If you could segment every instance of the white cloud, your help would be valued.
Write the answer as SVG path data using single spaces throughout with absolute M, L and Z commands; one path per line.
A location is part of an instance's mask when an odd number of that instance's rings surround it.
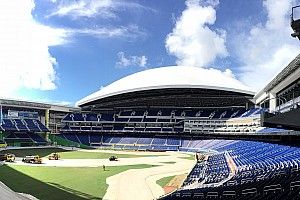
M 98 17 L 107 18 L 117 18 L 116 11 L 121 10 L 126 10 L 127 8 L 136 9 L 141 9 L 154 11 L 153 9 L 147 8 L 137 3 L 133 2 L 127 2 L 116 0 L 81 0 L 70 2 L 72 1 L 70 1 L 59 0 L 55 2 L 59 4 L 58 5 L 57 9 L 50 14 L 49 17 L 54 16 L 69 16 L 73 18 L 73 19 L 77 19 L 79 17 L 85 17 L 90 18 L 100 16 Z
M 32 11 L 35 5 L 32 0 L 0 0 L 0 72 L 1 76 L 0 81 L 0 96 L 4 97 L 11 96 L 16 97 L 17 91 L 23 88 L 46 90 L 51 90 L 56 88 L 55 82 L 57 78 L 55 68 L 57 62 L 55 58 L 50 54 L 49 49 L 50 46 L 59 45 L 64 43 L 67 34 L 64 30 L 52 28 L 38 23 L 32 16 Z
M 65 0 L 49 0 L 55 4 L 55 11 L 45 17 L 57 16 L 62 17 L 69 17 L 75 20 L 81 20 L 84 18 L 94 18 L 98 17 L 105 18 L 118 18 L 117 12 L 121 10 L 127 11 L 125 10 L 129 8 L 134 11 L 142 9 L 147 10 L 156 11 L 150 8 L 147 8 L 137 3 L 133 2 L 127 2 L 116 0 L 79 0 L 75 1 Z M 121 26 L 117 26 L 107 25 L 101 26 L 94 22 L 88 22 L 87 24 L 85 20 L 84 23 L 79 23 L 81 27 L 77 28 L 64 27 L 65 31 L 70 35 L 83 35 L 95 37 L 100 38 L 109 38 L 120 37 L 131 38 L 142 37 L 147 36 L 145 32 L 139 29 L 138 25 L 132 24 Z
M 46 100 L 43 102 L 47 103 L 51 103 L 56 105 L 65 106 L 73 106 L 74 103 L 67 101 L 58 101 Z
M 66 32 L 70 35 L 83 35 L 92 36 L 98 38 L 110 38 L 121 37 L 130 38 L 143 37 L 147 34 L 139 29 L 136 25 L 130 25 L 126 27 L 120 26 L 122 27 L 96 27 L 92 29 L 85 28 L 79 29 L 65 29 Z
M 214 25 L 216 18 L 216 12 L 214 8 L 219 2 L 215 0 L 202 1 L 198 0 L 187 0 L 186 3 L 187 8 L 183 11 L 181 16 L 178 20 L 172 32 L 167 36 L 165 45 L 168 53 L 177 57 L 176 63 L 179 65 L 188 65 L 202 67 L 207 67 L 207 65 L 211 63 L 218 57 L 223 57 L 227 56 L 227 50 L 225 44 L 226 36 L 226 32 L 223 30 L 213 30 L 208 27 L 208 25 Z
M 293 4 L 292 0 L 281 1 L 271 0 L 264 0 L 263 5 L 267 13 L 267 21 L 264 23 L 257 24 L 251 27 L 250 32 L 246 32 L 233 36 L 235 39 L 235 52 L 243 66 L 240 67 L 241 73 L 239 76 L 242 81 L 257 90 L 261 89 L 276 75 L 299 53 L 300 47 L 298 41 L 289 35 L 293 32 L 290 28 L 289 18 L 290 10 Z
M 118 52 L 117 57 L 118 55 L 118 61 L 116 63 L 116 67 L 119 68 L 124 68 L 137 66 L 140 67 L 145 68 L 147 64 L 147 57 L 145 55 L 139 56 L 126 56 L 124 52 L 120 51 L 122 52 Z
M 100 38 L 125 37 L 129 38 L 143 36 L 144 32 L 140 31 L 138 27 L 134 25 L 130 25 L 126 27 L 95 27 L 92 29 L 75 29 L 67 28 L 63 29 L 55 28 L 40 24 L 33 18 L 32 14 L 35 4 L 33 0 L 0 0 L 0 72 L 1 76 L 0 81 L 0 97 L 7 97 L 24 98 L 25 96 L 19 92 L 22 88 L 44 90 L 52 90 L 56 88 L 57 75 L 56 68 L 58 64 L 55 58 L 49 51 L 49 47 L 63 44 L 69 41 L 72 36 L 85 35 Z M 140 66 L 145 66 L 147 61 L 146 57 L 133 57 L 131 58 Z

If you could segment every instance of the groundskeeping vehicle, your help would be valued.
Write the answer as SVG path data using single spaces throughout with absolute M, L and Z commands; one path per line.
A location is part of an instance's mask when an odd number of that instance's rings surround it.
M 6 154 L 0 154 L 0 161 L 13 162 L 15 161 L 15 155 L 13 154 L 8 153 Z
M 111 156 L 109 159 L 109 161 L 118 161 L 118 158 L 115 156 Z
M 31 156 L 25 156 L 22 160 L 22 162 L 36 164 L 41 164 L 42 162 L 42 160 L 39 155 L 34 155 L 36 156 L 29 155 Z
M 47 159 L 52 160 L 59 160 L 60 159 L 60 155 L 57 153 L 53 153 L 47 157 L 49 158 Z
M 8 145 L 4 142 L 0 141 L 0 148 L 6 148 L 7 146 Z

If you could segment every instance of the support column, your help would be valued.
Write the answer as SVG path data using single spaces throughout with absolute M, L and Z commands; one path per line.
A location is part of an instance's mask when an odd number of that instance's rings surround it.
M 247 111 L 249 108 L 249 103 L 247 101 L 245 106 L 246 108 Z
M 49 123 L 50 115 L 49 117 L 50 113 L 49 109 L 46 109 L 45 112 L 45 125 L 48 129 L 49 127 Z
M 45 125 L 49 130 L 49 125 L 50 113 L 49 109 L 46 109 L 45 112 Z M 47 132 L 45 136 L 46 141 L 49 141 L 49 133 Z
M 269 109 L 271 112 L 275 111 L 277 105 L 276 104 L 276 95 L 272 93 L 269 94 L 270 101 L 269 105 Z

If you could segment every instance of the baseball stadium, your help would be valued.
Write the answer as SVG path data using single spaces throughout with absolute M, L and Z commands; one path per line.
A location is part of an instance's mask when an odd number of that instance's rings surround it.
M 203 72 L 201 68 L 182 66 L 171 66 L 150 69 L 127 76 L 78 101 L 75 107 L 57 105 L 8 99 L 1 99 L 1 164 L 0 168 L 1 194 L 6 199 L 212 199 L 295 199 L 299 197 L 300 183 L 299 171 L 300 157 L 300 149 L 297 145 L 299 138 L 299 86 L 300 70 L 299 55 L 287 66 L 264 88 L 256 94 L 241 83 L 231 78 L 224 79 L 213 71 Z
M 153 68 L 131 74 L 113 82 L 76 102 L 75 106 L 69 106 L 47 103 L 4 98 L 0 99 L 0 199 L 31 200 L 82 200 L 86 199 L 101 200 L 155 200 L 226 199 L 239 200 L 253 199 L 274 200 L 300 200 L 300 54 L 299 54 L 260 90 L 256 93 L 232 76 L 223 76 L 221 71 L 190 66 L 169 66 Z M 291 36 L 300 38 L 300 21 L 292 18 L 291 25 L 294 32 Z

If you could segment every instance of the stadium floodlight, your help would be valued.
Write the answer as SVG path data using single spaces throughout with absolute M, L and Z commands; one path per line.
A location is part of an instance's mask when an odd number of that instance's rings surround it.
M 297 37 L 300 41 L 300 19 L 294 19 L 294 10 L 299 8 L 300 6 L 299 4 L 298 6 L 296 6 L 292 7 L 291 20 L 291 27 L 293 30 L 295 32 L 290 35 L 293 37 Z

